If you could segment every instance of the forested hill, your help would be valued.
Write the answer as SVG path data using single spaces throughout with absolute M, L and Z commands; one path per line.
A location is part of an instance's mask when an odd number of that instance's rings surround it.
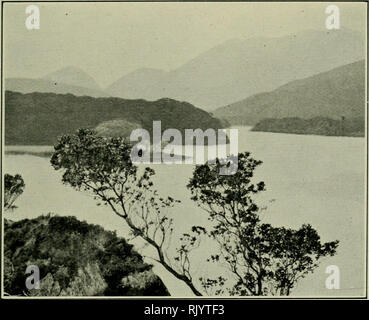
M 7 295 L 23 295 L 24 291 L 27 295 L 46 296 L 150 296 L 168 296 L 168 292 L 161 280 L 152 271 L 152 266 L 144 263 L 142 257 L 122 238 L 117 237 L 115 233 L 110 231 L 105 231 L 102 227 L 79 221 L 74 217 L 63 217 L 49 215 L 31 219 L 26 219 L 14 222 L 5 219 L 4 250 L 5 255 L 4 260 L 4 289 Z M 25 271 L 28 265 L 38 265 L 40 272 L 40 290 L 25 290 Z
M 6 91 L 5 96 L 5 145 L 53 145 L 60 135 L 74 132 L 79 128 L 94 128 L 104 122 L 112 120 L 124 120 L 132 125 L 144 128 L 152 132 L 153 120 L 161 120 L 162 130 L 169 128 L 175 128 L 180 130 L 200 128 L 204 130 L 209 128 L 218 129 L 223 127 L 222 122 L 204 111 L 186 102 L 180 102 L 172 99 L 164 98 L 156 101 L 136 100 L 129 100 L 118 98 L 95 98 L 87 96 L 75 96 L 71 94 L 39 93 L 33 93 L 23 94 L 18 92 Z M 127 132 L 127 128 L 122 128 L 122 132 Z
M 365 118 L 355 118 L 347 119 L 343 118 L 339 120 L 321 117 L 316 117 L 311 119 L 292 118 L 272 119 L 263 119 L 252 128 L 252 131 L 272 132 L 279 133 L 305 134 L 314 135 L 337 136 L 365 137 Z

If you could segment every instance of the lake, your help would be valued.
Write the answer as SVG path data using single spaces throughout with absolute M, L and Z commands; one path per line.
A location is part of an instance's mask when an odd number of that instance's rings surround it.
M 365 243 L 366 239 L 365 184 L 365 138 L 311 136 L 255 132 L 251 132 L 248 127 L 236 127 L 239 131 L 239 151 L 250 151 L 253 157 L 264 162 L 256 171 L 254 181 L 264 180 L 267 191 L 257 196 L 257 203 L 268 208 L 262 212 L 262 219 L 275 225 L 298 228 L 305 223 L 311 224 L 319 233 L 323 241 L 340 240 L 337 255 L 324 259 L 314 273 L 301 280 L 292 292 L 292 296 L 360 296 L 365 294 Z M 127 236 L 127 229 L 122 220 L 114 215 L 106 206 L 98 207 L 90 195 L 75 191 L 70 187 L 61 184 L 61 174 L 52 168 L 48 159 L 30 155 L 9 155 L 5 155 L 4 172 L 13 174 L 18 173 L 22 175 L 26 185 L 25 190 L 16 203 L 19 209 L 3 214 L 7 218 L 14 220 L 34 217 L 51 212 L 60 215 L 73 215 L 82 220 L 100 225 L 109 230 L 117 230 L 118 235 Z M 186 187 L 193 170 L 193 165 L 176 164 L 170 165 L 152 165 L 156 172 L 154 181 L 159 193 L 165 196 L 169 195 L 182 201 L 171 214 L 175 223 L 176 235 L 186 231 L 194 224 L 207 224 L 207 215 L 190 200 L 190 194 Z M 154 263 L 154 270 L 161 278 L 173 296 L 186 296 L 191 295 L 190 291 L 161 267 Z M 195 277 L 202 276 L 216 271 L 218 267 L 205 263 L 209 253 L 208 248 L 200 248 L 195 256 L 194 267 Z M 340 290 L 326 290 L 325 281 L 328 276 L 325 272 L 328 265 L 337 265 L 340 271 Z M 151 251 L 137 240 L 134 245 L 143 255 L 150 255 Z M 40 147 L 41 151 L 48 150 L 47 147 Z M 39 147 L 28 147 L 34 151 Z M 148 256 L 147 262 L 154 262 Z

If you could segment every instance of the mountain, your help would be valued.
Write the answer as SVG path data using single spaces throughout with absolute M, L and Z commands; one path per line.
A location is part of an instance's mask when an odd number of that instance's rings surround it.
M 236 103 L 217 109 L 214 113 L 215 116 L 226 120 L 233 125 L 253 125 L 265 118 L 273 118 L 275 119 L 297 117 L 304 119 L 308 119 L 316 117 L 325 117 L 334 119 L 349 118 L 357 118 L 364 119 L 365 115 L 365 61 L 361 60 L 304 79 L 293 81 L 282 86 L 273 91 L 254 95 Z
M 273 90 L 288 82 L 317 74 L 364 58 L 365 54 L 365 36 L 361 33 L 343 28 L 339 30 L 323 31 L 306 31 L 281 37 L 270 37 L 252 38 L 244 40 L 236 39 L 229 40 L 204 52 L 177 68 L 168 72 L 156 69 L 142 68 L 125 75 L 103 90 L 98 85 L 95 80 L 81 69 L 74 67 L 67 67 L 51 73 L 40 79 L 29 79 L 17 78 L 5 79 L 5 89 L 24 93 L 39 92 L 70 93 L 80 96 L 104 97 L 113 96 L 128 99 L 142 99 L 154 101 L 166 97 L 182 101 L 187 101 L 206 110 L 212 110 L 258 93 Z
M 343 28 L 339 30 L 313 31 L 306 31 L 282 37 L 268 38 L 254 38 L 243 40 L 234 39 L 225 42 L 203 53 L 174 70 L 167 72 L 149 69 L 142 69 L 121 78 L 106 89 L 112 95 L 122 97 L 150 99 L 154 100 L 164 97 L 187 101 L 207 110 L 211 110 L 240 100 L 257 93 L 273 90 L 288 82 L 316 74 L 365 58 L 365 36 L 358 32 Z
M 269 119 L 264 119 L 257 123 L 251 130 L 254 131 L 299 134 L 335 136 L 365 137 L 365 118 L 356 118 L 336 120 L 322 117 L 317 117 L 310 119 L 304 119 L 293 117 L 295 118 Z
M 158 90 L 157 88 L 162 82 L 166 80 L 166 72 L 158 69 L 141 68 L 124 76 L 109 86 L 106 90 L 111 96 L 122 97 L 128 99 L 133 99 L 142 98 L 141 95 L 144 94 L 144 99 L 149 100 L 156 100 L 160 98 L 165 97 L 165 95 L 158 94 Z
M 69 66 L 58 70 L 46 75 L 42 79 L 51 81 L 55 83 L 64 83 L 70 85 L 87 88 L 95 90 L 101 90 L 99 86 L 93 78 L 81 69 L 73 66 Z
M 5 78 L 5 90 L 14 91 L 24 93 L 41 92 L 50 93 L 65 94 L 70 93 L 79 96 L 106 97 L 110 95 L 103 91 L 92 77 L 81 69 L 76 67 L 69 66 L 53 72 L 44 76 L 44 77 L 35 79 L 23 78 Z
M 48 92 L 60 94 L 65 94 L 70 93 L 79 96 L 106 97 L 108 94 L 98 89 L 89 88 L 67 84 L 59 82 L 55 82 L 51 80 L 41 79 L 15 78 L 6 78 L 4 82 L 6 90 L 19 92 L 23 93 L 42 92 Z
M 143 100 L 127 100 L 119 98 L 95 98 L 86 96 L 80 97 L 70 94 L 36 93 L 23 94 L 18 92 L 5 91 L 5 145 L 53 145 L 61 134 L 73 133 L 79 128 L 94 128 L 101 124 L 100 129 L 114 130 L 116 132 L 118 126 L 123 122 L 116 122 L 108 124 L 103 122 L 114 120 L 125 120 L 128 125 L 139 126 L 146 129 L 151 133 L 154 120 L 161 120 L 162 131 L 171 128 L 179 129 L 183 133 L 185 129 L 194 129 L 199 128 L 205 130 L 209 128 L 218 129 L 223 127 L 223 122 L 213 117 L 208 113 L 188 103 L 166 98 L 151 102 Z M 125 133 L 127 128 L 122 128 Z
M 62 217 L 48 214 L 34 219 L 26 219 L 15 222 L 5 219 L 4 228 L 4 288 L 6 293 L 10 295 L 24 295 L 25 290 L 29 296 L 135 296 L 154 295 L 165 296 L 169 294 L 161 279 L 152 272 L 152 266 L 144 262 L 142 258 L 124 238 L 117 237 L 115 232 L 107 231 L 98 225 L 94 225 L 79 221 L 74 217 Z M 28 265 L 38 265 L 40 272 L 40 290 L 32 290 L 28 291 L 25 287 L 25 271 Z

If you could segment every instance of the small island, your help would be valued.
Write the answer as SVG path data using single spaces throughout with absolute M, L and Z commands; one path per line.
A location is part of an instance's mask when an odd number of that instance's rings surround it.
M 251 131 L 271 132 L 280 133 L 301 134 L 333 136 L 365 137 L 365 123 L 364 119 L 356 118 L 351 118 L 347 119 L 343 117 L 339 120 L 323 117 L 316 117 L 309 119 L 304 119 L 296 117 L 289 117 L 280 119 L 270 118 L 264 119 L 260 121 L 253 127 Z

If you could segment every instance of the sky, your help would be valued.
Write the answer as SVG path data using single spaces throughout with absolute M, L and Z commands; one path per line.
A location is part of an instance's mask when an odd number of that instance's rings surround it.
M 366 24 L 366 3 L 269 3 L 264 2 L 254 3 L 237 2 L 217 3 L 204 2 L 194 3 L 143 2 L 97 3 L 5 3 L 3 27 L 4 37 L 4 77 L 38 78 L 63 67 L 74 66 L 81 68 L 93 77 L 100 86 L 105 87 L 122 76 L 139 68 L 155 68 L 169 71 L 176 68 L 205 51 L 227 40 L 236 38 L 245 39 L 253 37 L 277 37 L 311 29 L 325 29 L 326 7 L 330 4 L 339 6 L 341 27 L 365 32 Z M 26 7 L 31 4 L 36 4 L 40 10 L 40 29 L 29 30 L 25 27 Z

